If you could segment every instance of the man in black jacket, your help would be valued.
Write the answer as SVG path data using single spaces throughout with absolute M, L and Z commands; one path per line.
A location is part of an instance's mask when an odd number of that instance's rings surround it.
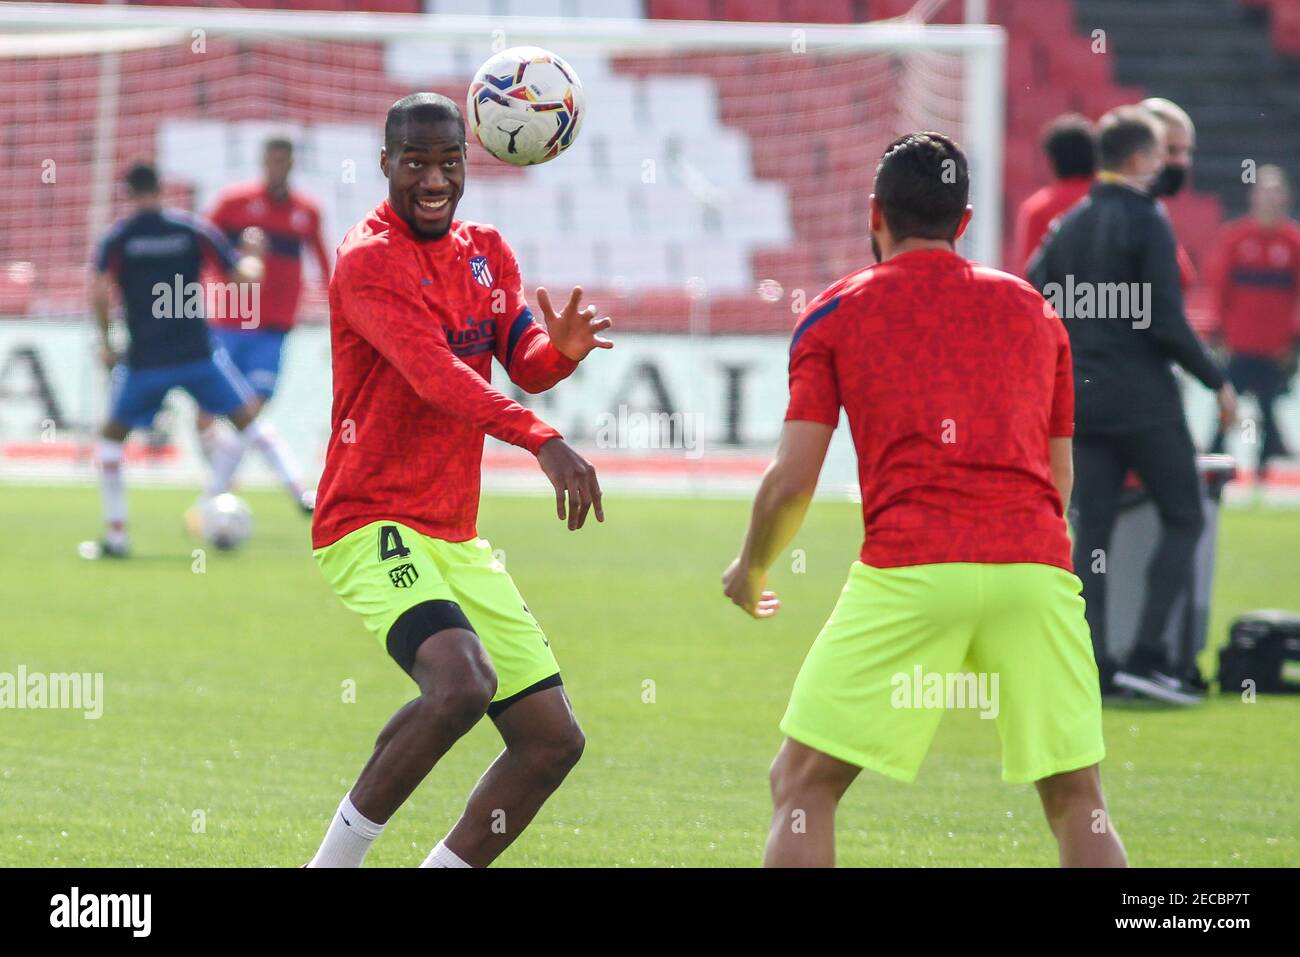
M 1104 691 L 1125 688 L 1172 703 L 1195 704 L 1201 697 L 1186 675 L 1173 675 L 1162 637 L 1176 599 L 1190 583 L 1193 554 L 1204 524 L 1195 456 L 1171 362 L 1176 362 L 1218 395 L 1221 420 L 1232 421 L 1236 398 L 1220 369 L 1186 321 L 1174 236 L 1165 212 L 1148 193 L 1166 161 L 1165 130 L 1155 117 L 1140 107 L 1119 107 L 1103 116 L 1098 126 L 1100 173 L 1088 196 L 1061 218 L 1029 265 L 1029 278 L 1063 318 L 1071 341 L 1076 391 L 1074 564 L 1081 581 Z M 1162 531 L 1146 574 L 1146 590 L 1134 650 L 1122 667 L 1107 655 L 1105 569 L 1124 479 L 1130 469 L 1136 471 L 1159 511 Z

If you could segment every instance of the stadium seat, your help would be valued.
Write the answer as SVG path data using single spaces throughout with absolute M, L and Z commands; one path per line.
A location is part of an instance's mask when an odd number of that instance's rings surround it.
M 642 3 L 638 0 L 570 0 L 570 4 L 573 10 L 573 15 L 579 17 L 596 17 L 626 19 L 633 18 L 639 18 L 643 16 Z
M 724 198 L 721 211 L 721 234 L 729 238 L 743 240 L 746 244 L 777 245 L 788 243 L 792 238 L 789 225 L 790 219 L 785 185 L 767 182 L 755 182 L 731 188 Z
M 392 40 L 384 45 L 384 70 L 389 77 L 415 84 L 447 82 L 461 83 L 477 69 L 483 58 L 481 51 L 475 51 L 468 45 L 421 39 Z
M 569 234 L 597 239 L 635 236 L 636 232 L 633 227 L 626 186 L 602 187 L 578 186 L 565 189 L 560 193 L 560 229 Z
M 853 0 L 784 0 L 781 19 L 791 22 L 802 23 L 821 23 L 830 24 L 855 22 Z
M 782 0 L 722 0 L 718 18 L 725 20 L 745 22 L 781 21 L 785 19 Z
M 641 101 L 646 106 L 650 121 L 660 133 L 679 132 L 698 135 L 718 125 L 717 92 L 714 83 L 707 77 L 680 76 L 676 77 L 653 77 L 643 81 L 644 93 Z
M 689 243 L 685 244 L 667 244 L 666 249 L 667 266 L 670 276 L 683 283 L 694 276 L 704 280 L 710 294 L 752 290 L 753 283 L 748 256 L 742 247 L 732 243 Z
M 515 237 L 554 236 L 557 232 L 555 226 L 559 213 L 555 193 L 549 190 L 540 190 L 526 183 L 498 182 L 486 187 L 481 183 L 479 189 L 491 188 L 495 192 L 496 214 L 496 224 L 508 236 Z
M 646 17 L 653 19 L 707 20 L 715 18 L 715 3 L 711 0 L 646 0 Z
M 642 239 L 621 239 L 594 243 L 595 275 L 603 276 L 630 290 L 681 288 L 681 282 L 669 272 L 664 244 Z
M 537 241 L 531 247 L 530 257 L 527 263 L 521 258 L 520 263 L 525 292 L 531 302 L 536 285 L 547 286 L 558 309 L 573 286 L 589 284 L 604 276 L 597 255 L 597 242 L 575 242 Z

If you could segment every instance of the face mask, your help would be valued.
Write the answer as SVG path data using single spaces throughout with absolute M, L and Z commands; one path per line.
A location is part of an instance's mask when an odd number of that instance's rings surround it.
M 870 238 L 871 249 L 877 263 L 882 262 L 882 254 L 881 249 L 874 235 L 873 234 Z
M 1181 166 L 1166 165 L 1160 171 L 1153 181 L 1149 189 L 1150 195 L 1154 197 L 1173 196 L 1181 190 L 1186 180 L 1186 168 Z

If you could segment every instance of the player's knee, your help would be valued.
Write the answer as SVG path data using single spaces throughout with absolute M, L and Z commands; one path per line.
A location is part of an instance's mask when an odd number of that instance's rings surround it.
M 1056 822 L 1082 810 L 1102 809 L 1104 803 L 1095 766 L 1045 778 L 1036 782 L 1045 815 L 1049 821 Z
M 425 721 L 443 727 L 461 727 L 467 729 L 484 716 L 496 692 L 497 684 L 495 673 L 488 666 L 459 669 L 457 675 L 447 675 L 446 680 L 421 694 L 421 711 Z
M 586 741 L 585 735 L 575 721 L 556 744 L 553 759 L 554 765 L 566 774 L 576 766 L 580 760 L 585 749 Z
M 551 786 L 557 786 L 578 763 L 585 748 L 585 736 L 575 721 L 564 731 L 549 737 L 530 748 L 528 759 L 536 776 L 543 779 Z
M 788 749 L 783 748 L 774 760 L 769 770 L 769 783 L 774 804 L 780 805 L 793 796 L 814 785 L 812 770 L 806 761 L 799 761 L 794 758 Z
M 479 720 L 486 712 L 494 691 L 494 685 L 476 683 L 472 686 L 448 689 L 439 693 L 424 696 L 421 707 L 422 714 L 428 724 L 444 727 L 461 727 L 467 729 Z

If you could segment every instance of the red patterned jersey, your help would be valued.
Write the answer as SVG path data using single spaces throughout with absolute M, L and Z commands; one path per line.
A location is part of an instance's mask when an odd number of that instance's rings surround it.
M 261 228 L 267 236 L 264 274 L 259 293 L 259 329 L 288 330 L 294 323 L 302 286 L 302 254 L 305 246 L 314 254 L 323 280 L 328 281 L 330 274 L 330 260 L 322 239 L 320 214 L 314 202 L 294 191 L 286 199 L 278 199 L 270 194 L 262 182 L 231 187 L 220 194 L 210 219 L 236 246 L 244 229 L 253 226 Z M 239 315 L 213 319 L 213 325 L 242 328 Z
M 386 201 L 350 230 L 340 245 L 329 297 L 333 372 L 332 429 L 313 522 L 312 545 L 317 549 L 374 520 L 393 519 L 443 541 L 462 541 L 475 538 L 484 434 L 533 451 L 560 433 L 489 384 L 494 356 L 515 382 L 530 393 L 543 392 L 571 373 L 577 364 L 558 352 L 527 306 L 515 257 L 498 232 L 489 226 L 457 220 L 440 240 L 418 240 Z
M 1217 236 L 1210 273 L 1211 284 L 1220 333 L 1232 353 L 1279 359 L 1285 357 L 1300 334 L 1297 324 L 1297 306 L 1300 302 L 1300 224 L 1290 220 L 1271 228 L 1263 226 L 1248 216 L 1226 223 Z
M 1065 177 L 1041 188 L 1024 200 L 1018 210 L 1015 224 L 1012 266 L 1021 273 L 1025 272 L 1029 261 L 1047 233 L 1053 221 L 1087 195 L 1095 180 L 1091 176 Z
M 789 420 L 807 420 L 835 426 L 844 407 L 856 448 L 866 537 L 860 560 L 877 567 L 956 562 L 1049 564 L 1071 570 L 1070 547 L 1061 503 L 1050 469 L 1049 438 L 1073 433 L 1073 383 L 1069 341 L 1062 322 L 1033 287 L 1010 274 L 971 263 L 947 250 L 920 250 L 901 254 L 840 279 L 813 302 L 798 324 L 791 344 Z

